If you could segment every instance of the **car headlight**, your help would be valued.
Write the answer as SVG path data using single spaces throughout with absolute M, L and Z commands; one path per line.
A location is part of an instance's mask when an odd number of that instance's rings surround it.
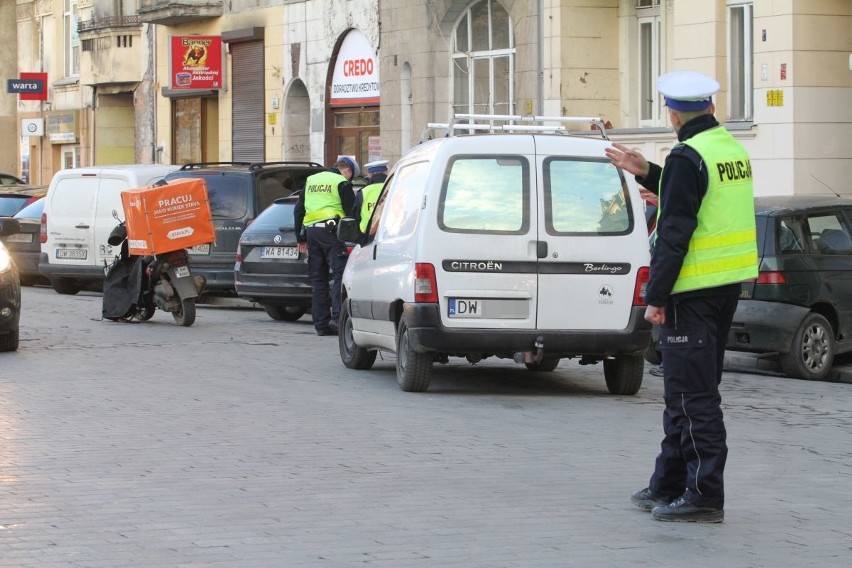
M 0 242 L 0 273 L 3 273 L 7 271 L 11 268 L 12 262 L 11 257 L 8 250 L 2 242 Z

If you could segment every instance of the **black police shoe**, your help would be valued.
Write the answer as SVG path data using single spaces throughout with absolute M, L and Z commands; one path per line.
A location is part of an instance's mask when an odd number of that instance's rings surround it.
M 318 336 L 337 336 L 338 334 L 337 328 L 330 326 L 326 328 L 318 328 L 316 331 Z
M 682 495 L 669 504 L 661 506 L 654 507 L 652 511 L 652 515 L 655 520 L 665 521 L 686 522 L 711 523 L 719 523 L 723 521 L 724 517 L 724 510 L 720 508 L 698 506 L 690 502 Z
M 653 493 L 650 489 L 646 487 L 631 494 L 631 500 L 634 505 L 640 509 L 647 512 L 651 512 L 655 507 L 668 505 L 674 499 Z

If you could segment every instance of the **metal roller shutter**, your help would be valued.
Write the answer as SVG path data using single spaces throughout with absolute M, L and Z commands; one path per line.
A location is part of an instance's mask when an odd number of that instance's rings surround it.
M 264 95 L 264 45 L 262 41 L 237 42 L 230 45 L 233 72 L 232 105 L 232 161 L 265 162 Z

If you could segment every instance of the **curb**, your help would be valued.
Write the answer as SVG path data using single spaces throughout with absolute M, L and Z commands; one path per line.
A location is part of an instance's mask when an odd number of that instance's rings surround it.
M 726 351 L 723 365 L 724 371 L 764 374 L 772 376 L 787 377 L 781 371 L 777 359 L 772 355 Z M 852 364 L 844 362 L 833 367 L 824 381 L 852 384 Z

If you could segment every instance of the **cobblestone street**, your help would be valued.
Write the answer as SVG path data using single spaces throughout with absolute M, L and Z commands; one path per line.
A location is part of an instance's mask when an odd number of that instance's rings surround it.
M 458 360 L 437 368 L 428 393 L 404 393 L 397 387 L 392 362 L 386 355 L 369 371 L 351 371 L 341 365 L 335 337 L 317 337 L 307 316 L 295 323 L 274 322 L 262 310 L 202 306 L 195 326 L 183 329 L 160 311 L 149 324 L 122 324 L 100 321 L 101 295 L 61 296 L 46 288 L 25 288 L 20 351 L 0 355 L 0 567 L 76 568 L 161 567 L 562 567 L 567 566 L 848 567 L 852 551 L 852 385 L 727 372 L 721 385 L 730 449 L 726 478 L 726 516 L 723 525 L 660 523 L 630 506 L 629 493 L 647 484 L 662 433 L 662 379 L 647 374 L 638 396 L 624 397 L 607 395 L 601 366 L 581 366 L 565 360 L 554 373 L 534 374 L 510 361 L 487 360 L 473 367 Z

